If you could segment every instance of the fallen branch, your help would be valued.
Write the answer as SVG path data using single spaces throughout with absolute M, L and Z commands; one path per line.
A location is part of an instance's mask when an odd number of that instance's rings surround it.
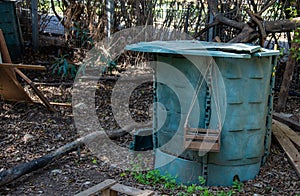
M 149 122 L 141 125 L 139 124 L 131 124 L 123 127 L 123 128 L 116 130 L 110 131 L 106 131 L 107 136 L 111 139 L 113 139 L 111 140 L 117 139 L 124 136 L 128 134 L 134 129 L 139 129 L 144 128 L 151 127 L 152 123 L 151 121 Z
M 108 132 L 106 133 L 103 131 L 99 131 L 93 132 L 77 139 L 74 141 L 70 143 L 68 143 L 49 154 L 47 154 L 39 158 L 38 158 L 26 163 L 22 163 L 14 167 L 1 172 L 0 173 L 0 186 L 2 186 L 24 175 L 32 172 L 44 167 L 65 155 L 71 152 L 76 150 L 87 142 L 97 137 L 97 136 L 106 134 L 110 139 L 116 139 L 121 137 L 127 134 L 132 130 L 135 128 L 139 128 L 148 127 L 151 125 L 151 122 L 148 123 L 143 125 L 138 126 L 137 124 L 134 124 L 126 126 L 122 129 L 117 130 Z
M 234 43 L 239 42 L 250 42 L 260 37 L 262 46 L 268 34 L 272 33 L 291 32 L 300 26 L 300 18 L 295 18 L 291 20 L 286 19 L 286 20 L 267 21 L 263 21 L 263 18 L 261 17 L 262 13 L 266 11 L 269 7 L 276 3 L 276 0 L 271 1 L 266 3 L 262 10 L 257 13 L 254 13 L 249 10 L 246 11 L 252 20 L 250 23 L 243 22 L 234 20 L 227 17 L 222 13 L 219 12 L 218 3 L 217 1 L 207 1 L 210 12 L 213 16 L 213 22 L 207 26 L 194 36 L 195 38 L 200 37 L 203 33 L 207 32 L 210 28 L 220 24 L 224 25 L 240 30 L 239 34 L 228 42 Z M 259 31 L 255 30 L 257 26 Z
M 24 175 L 29 173 L 46 166 L 47 165 L 53 162 L 61 157 L 66 154 L 77 149 L 79 147 L 83 145 L 85 140 L 89 138 L 93 137 L 99 133 L 95 132 L 84 137 L 78 139 L 61 147 L 53 152 L 49 154 L 47 154 L 41 157 L 26 163 L 23 163 L 16 166 L 7 170 L 1 172 L 0 175 L 0 186 L 4 185 Z

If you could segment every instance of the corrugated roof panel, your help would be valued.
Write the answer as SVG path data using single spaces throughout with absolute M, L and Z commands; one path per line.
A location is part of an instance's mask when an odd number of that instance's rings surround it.
M 277 51 L 272 51 L 263 49 L 259 46 L 254 46 L 249 44 L 235 43 L 225 43 L 205 42 L 193 40 L 178 40 L 174 41 L 162 41 L 142 42 L 135 44 L 128 45 L 124 50 L 129 50 L 142 52 L 157 53 L 179 54 L 184 55 L 210 56 L 222 57 L 243 58 L 251 58 L 251 55 L 258 53 L 258 54 L 254 56 L 263 56 L 278 55 Z

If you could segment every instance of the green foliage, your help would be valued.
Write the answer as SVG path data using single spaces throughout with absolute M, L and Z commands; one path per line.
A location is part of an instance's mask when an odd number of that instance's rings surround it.
M 300 46 L 299 48 L 300 44 L 300 28 L 297 28 L 296 32 L 295 30 L 294 33 L 294 37 L 293 42 L 297 45 L 296 47 L 292 47 L 290 50 L 291 54 L 292 52 L 292 57 L 296 59 L 296 61 L 299 61 L 300 59 Z
M 234 180 L 233 183 L 232 187 L 235 191 L 240 192 L 243 190 L 244 184 L 241 182 L 237 180 Z
M 203 185 L 205 184 L 206 180 L 205 181 L 204 177 L 200 176 L 198 178 L 200 184 Z
M 200 193 L 200 195 L 209 196 L 214 195 L 205 187 L 203 187 L 199 185 L 193 184 L 188 186 L 181 184 L 182 185 L 178 185 L 176 182 L 176 177 L 171 176 L 170 174 L 166 174 L 162 175 L 159 170 L 149 170 L 151 171 L 143 172 L 132 172 L 133 177 L 140 183 L 143 184 L 155 186 L 156 185 L 161 185 L 164 187 L 162 188 L 173 190 L 177 189 L 182 191 L 177 194 L 178 195 L 190 195 L 196 193 Z M 204 178 L 200 176 L 199 179 L 199 183 L 203 185 L 205 183 L 205 179 Z
M 150 184 L 152 185 L 163 184 L 164 188 L 171 189 L 175 189 L 177 186 L 175 177 L 174 179 L 170 174 L 165 175 L 161 175 L 159 170 L 151 170 L 147 172 L 132 172 L 133 177 L 140 183 L 149 185 Z
M 73 79 L 76 75 L 77 70 L 75 66 L 75 65 L 72 64 L 68 62 L 66 57 L 69 55 L 60 55 L 60 57 L 56 59 L 56 60 L 52 65 L 50 69 L 52 69 L 52 73 L 55 74 L 55 73 L 62 76 L 63 77 L 71 76 Z
M 94 157 L 92 160 L 93 165 L 94 164 L 97 164 L 98 160 L 97 162 L 97 158 Z
M 117 70 L 117 63 L 114 61 L 110 61 L 107 66 L 107 70 L 111 75 L 112 73 L 113 70 Z
M 294 36 L 293 43 L 294 43 L 298 46 L 290 48 L 290 51 L 292 55 L 292 57 L 296 59 L 296 61 L 299 61 L 300 59 L 300 46 L 299 48 L 300 44 L 300 28 L 298 27 L 294 32 Z M 290 13 L 291 19 L 297 17 L 298 15 L 298 10 L 294 7 L 290 6 L 292 7 L 287 8 L 287 11 L 291 12 Z
M 120 175 L 120 177 L 125 177 L 127 175 L 126 172 L 122 172 Z
M 231 190 L 227 191 L 229 192 L 219 191 L 218 191 L 216 195 L 219 196 L 231 196 L 235 194 L 235 191 Z
M 283 15 L 283 9 L 284 11 L 282 3 L 278 2 L 275 2 L 269 9 L 268 8 L 264 14 L 263 12 L 263 16 L 265 20 L 278 20 L 282 19 Z
M 75 36 L 75 40 L 72 39 L 68 42 L 73 42 L 77 40 L 79 41 L 79 44 L 76 44 L 78 48 L 79 47 L 84 47 L 88 46 L 92 47 L 94 43 L 92 38 L 88 29 L 82 27 L 81 23 L 77 22 L 74 22 L 74 26 L 71 28 L 70 28 L 69 32 L 70 34 Z
M 297 9 L 295 7 L 289 6 L 291 7 L 285 9 L 288 11 L 289 11 L 289 16 L 290 14 L 291 18 L 293 18 L 297 17 L 298 13 L 297 14 Z
M 43 14 L 47 14 L 50 8 L 49 3 L 49 1 L 45 0 L 39 0 L 38 3 L 38 7 L 39 11 Z
M 219 191 L 216 193 L 211 192 L 207 187 L 203 186 L 205 184 L 205 180 L 203 177 L 199 176 L 199 183 L 200 185 L 195 184 L 187 185 L 182 185 L 184 184 L 179 185 L 175 182 L 177 177 L 173 177 L 169 174 L 166 174 L 162 175 L 159 170 L 155 169 L 156 170 L 152 170 L 145 172 L 131 172 L 131 174 L 137 181 L 137 182 L 142 184 L 154 186 L 158 185 L 163 187 L 161 188 L 164 188 L 170 190 L 175 190 L 179 192 L 175 195 L 182 196 L 187 196 L 195 194 L 197 195 L 204 196 L 211 196 L 215 195 L 220 196 L 230 196 L 235 195 L 242 192 L 244 187 L 243 183 L 238 181 L 238 180 L 233 181 L 233 185 L 231 190 L 226 191 Z M 122 177 L 126 175 L 125 173 L 121 173 Z

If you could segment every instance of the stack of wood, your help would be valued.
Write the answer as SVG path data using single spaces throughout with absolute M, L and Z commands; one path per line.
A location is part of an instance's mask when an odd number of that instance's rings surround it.
M 300 152 L 299 154 L 300 146 L 300 135 L 288 126 L 276 120 L 273 120 L 272 125 L 272 132 L 276 139 L 283 149 L 287 155 L 292 166 L 293 166 L 297 173 L 300 179 Z
M 117 196 L 119 192 L 120 193 L 127 195 L 134 196 L 149 196 L 154 195 L 154 191 L 146 190 L 142 190 L 135 188 L 123 185 L 118 183 L 114 180 L 110 179 L 108 179 L 104 181 L 82 192 L 75 195 L 76 196 L 87 196 L 94 195 L 98 193 L 101 193 L 101 195 L 106 196 Z

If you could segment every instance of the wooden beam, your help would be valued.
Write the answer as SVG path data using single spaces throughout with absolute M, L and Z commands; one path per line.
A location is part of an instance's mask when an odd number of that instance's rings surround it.
M 292 120 L 286 117 L 279 113 L 273 113 L 273 119 L 274 119 L 287 125 L 291 128 L 296 131 L 300 131 L 300 124 L 295 121 Z
M 39 42 L 38 38 L 39 34 L 39 28 L 38 9 L 38 0 L 31 0 L 31 19 L 32 35 L 32 40 L 34 52 L 37 52 L 39 48 Z
M 72 104 L 70 103 L 62 103 L 54 102 L 50 102 L 51 105 L 59 106 L 66 107 L 72 107 Z
M 300 148 L 300 135 L 299 135 L 289 127 L 287 125 L 275 120 L 273 120 L 273 123 L 276 124 L 285 135 L 298 147 Z
M 65 103 L 53 102 L 49 102 L 51 105 L 65 107 L 72 107 L 72 104 L 70 103 Z M 38 101 L 32 101 L 35 103 L 42 104 L 42 102 Z
M 272 127 L 272 132 L 275 137 L 287 155 L 290 162 L 296 171 L 296 172 L 300 179 L 300 154 L 299 152 L 293 144 L 289 137 L 287 136 L 283 130 L 284 128 L 284 127 L 280 125 L 283 124 L 275 120 L 273 120 Z
M 76 196 L 88 196 L 93 195 L 99 193 L 104 196 L 115 196 L 119 194 L 117 193 L 121 193 L 126 195 L 137 196 L 150 196 L 154 194 L 154 191 L 146 190 L 142 190 L 117 183 L 115 182 L 117 181 L 110 179 L 108 179 L 86 190 L 75 195 Z
M 8 68 L 0 67 L 0 96 L 3 96 L 5 100 L 16 101 L 22 101 L 31 102 L 32 100 L 24 90 L 20 83 L 18 81 L 14 72 L 13 68 Z M 0 63 L 12 63 L 6 43 L 2 30 L 0 28 L 0 54 L 2 58 L 0 59 Z
M 24 79 L 26 83 L 30 85 L 30 86 L 34 91 L 37 95 L 42 101 L 49 110 L 55 112 L 55 110 L 51 104 L 50 104 L 48 100 L 38 89 L 30 79 L 17 68 L 14 68 L 15 73 L 17 73 L 20 77 Z
M 46 70 L 46 67 L 45 66 L 37 65 L 29 65 L 21 64 L 5 63 L 0 63 L 0 67 L 11 68 L 20 68 L 24 69 L 37 70 Z
M 142 190 L 132 187 L 120 184 L 116 183 L 118 184 L 113 185 L 110 189 L 116 192 L 117 193 L 122 193 L 126 195 L 136 196 L 141 195 L 149 196 L 154 194 L 154 192 L 149 190 Z
M 12 61 L 8 50 L 4 36 L 2 31 L 0 28 L 0 47 L 2 55 L 2 62 L 8 63 L 12 63 Z
M 117 181 L 110 179 L 108 179 L 104 181 L 86 190 L 75 195 L 76 196 L 87 196 L 99 193 L 105 191 L 106 189 L 109 190 L 111 186 L 112 186 L 117 183 L 115 182 Z

